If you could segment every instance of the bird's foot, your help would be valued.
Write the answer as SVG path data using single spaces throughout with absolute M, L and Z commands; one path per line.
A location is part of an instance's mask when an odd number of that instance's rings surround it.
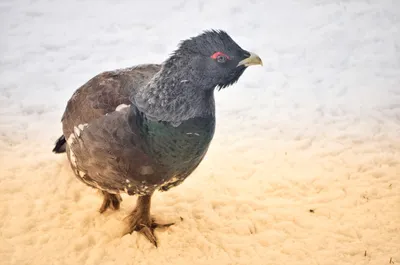
M 99 210 L 100 213 L 104 213 L 108 208 L 111 208 L 113 210 L 118 210 L 120 207 L 120 203 L 122 200 L 121 196 L 118 194 L 113 194 L 103 191 L 102 192 L 102 193 L 104 197 L 103 202 Z
M 162 224 L 155 222 L 156 221 L 152 218 L 151 218 L 149 214 L 144 214 L 139 210 L 136 209 L 127 217 L 129 221 L 128 233 L 132 234 L 135 231 L 143 235 L 156 247 L 158 246 L 157 238 L 156 237 L 154 233 L 155 228 L 165 228 L 175 224 L 173 223 Z

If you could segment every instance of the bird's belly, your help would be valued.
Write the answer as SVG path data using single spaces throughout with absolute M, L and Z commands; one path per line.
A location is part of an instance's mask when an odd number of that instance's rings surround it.
M 103 139 L 96 138 L 98 134 L 89 133 L 89 129 L 96 130 L 93 124 L 85 131 L 78 134 L 76 139 L 72 139 L 68 145 L 68 157 L 75 174 L 80 180 L 92 187 L 112 193 L 126 192 L 131 195 L 136 194 L 143 195 L 151 193 L 157 189 L 166 190 L 179 184 L 195 170 L 205 156 L 214 133 L 214 120 L 207 118 L 198 118 L 184 122 L 176 128 L 170 124 L 161 122 L 147 121 L 140 126 L 140 131 L 135 134 L 123 134 L 128 130 L 122 127 L 113 134 L 117 138 L 111 138 L 100 145 L 83 143 L 96 143 Z M 120 139 L 119 134 L 126 138 Z M 90 154 L 96 157 L 94 160 Z M 107 131 L 102 135 L 107 135 Z
M 161 190 L 166 190 L 179 184 L 195 170 L 206 154 L 214 133 L 214 119 L 199 119 L 195 120 L 190 120 L 185 123 L 183 123 L 178 127 L 168 127 L 158 131 L 151 139 L 153 141 L 149 145 L 153 147 L 151 153 L 155 161 L 167 169 L 168 173 L 165 180 L 160 183 Z
M 164 191 L 166 191 L 173 187 L 177 186 L 183 182 L 194 170 L 198 167 L 206 153 L 207 152 L 204 152 L 203 156 L 198 158 L 199 159 L 192 159 L 188 161 L 187 161 L 180 166 L 179 167 L 175 167 L 171 170 L 171 174 L 169 176 L 168 180 L 161 184 L 159 188 L 159 190 Z

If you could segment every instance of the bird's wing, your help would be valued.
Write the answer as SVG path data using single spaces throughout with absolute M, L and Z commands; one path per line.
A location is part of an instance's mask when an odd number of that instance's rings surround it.
M 87 125 L 82 125 L 74 128 L 74 131 L 67 141 L 69 148 L 69 158 L 76 175 L 87 184 L 94 187 L 114 193 L 124 191 L 130 194 L 141 194 L 154 191 L 166 175 L 166 169 L 161 166 L 157 163 L 144 151 L 143 144 L 145 144 L 141 135 L 140 128 L 136 125 L 138 117 L 131 108 L 126 108 L 120 111 L 116 111 L 93 121 Z
M 140 86 L 144 85 L 159 71 L 161 66 L 157 64 L 147 64 L 145 65 L 140 65 L 129 68 L 112 71 L 104 72 L 94 77 L 82 86 L 78 88 L 68 102 L 62 118 L 64 135 L 68 137 L 73 131 L 74 126 L 89 123 L 93 120 L 114 111 L 119 105 L 124 104 L 128 105 L 131 104 L 129 98 Z

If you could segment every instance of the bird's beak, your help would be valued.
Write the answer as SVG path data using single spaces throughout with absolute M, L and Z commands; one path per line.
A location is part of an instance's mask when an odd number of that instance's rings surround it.
M 249 57 L 244 59 L 238 63 L 237 67 L 243 65 L 247 67 L 251 65 L 263 65 L 261 58 L 257 55 L 251 52 Z

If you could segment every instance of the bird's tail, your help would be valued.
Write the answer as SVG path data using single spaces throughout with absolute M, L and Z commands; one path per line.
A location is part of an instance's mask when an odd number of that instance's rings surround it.
M 58 138 L 59 139 L 55 142 L 55 146 L 52 151 L 55 153 L 62 153 L 66 152 L 66 140 L 63 134 L 62 136 Z

